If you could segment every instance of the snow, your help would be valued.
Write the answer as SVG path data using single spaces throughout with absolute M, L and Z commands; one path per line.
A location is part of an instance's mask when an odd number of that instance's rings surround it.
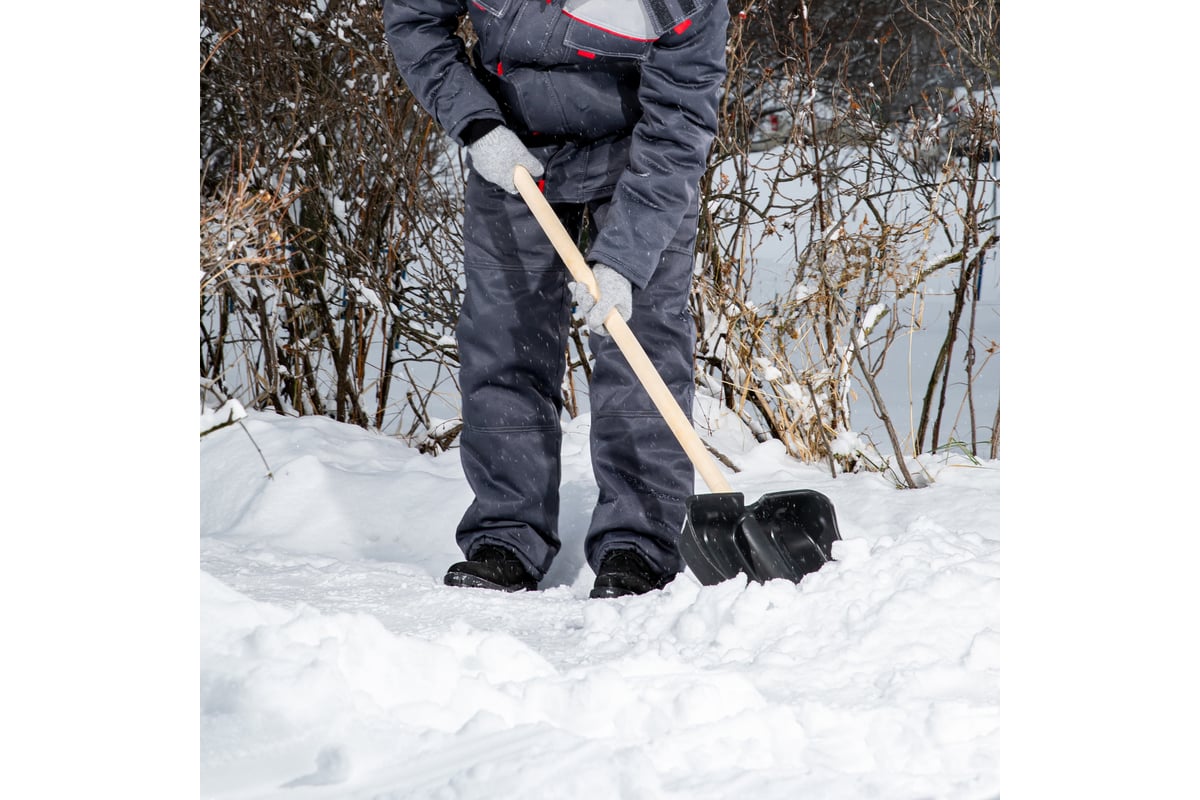
M 395 439 L 317 417 L 287 418 L 255 412 L 202 438 L 200 454 L 200 776 L 202 796 L 213 798 L 453 797 L 726 798 L 750 792 L 760 798 L 990 798 L 999 795 L 999 527 L 1000 465 L 948 454 L 919 460 L 930 487 L 902 492 L 879 474 L 839 475 L 789 459 L 778 442 L 758 443 L 732 418 L 701 396 L 698 418 L 703 435 L 741 469 L 726 476 L 750 501 L 770 491 L 814 487 L 834 500 L 843 537 L 832 563 L 800 582 L 700 584 L 687 572 L 660 593 L 612 600 L 587 600 L 593 574 L 582 558 L 582 540 L 594 494 L 588 459 L 586 415 L 564 423 L 562 552 L 538 592 L 511 595 L 441 586 L 445 566 L 460 558 L 453 527 L 470 499 L 455 450 L 433 458 Z

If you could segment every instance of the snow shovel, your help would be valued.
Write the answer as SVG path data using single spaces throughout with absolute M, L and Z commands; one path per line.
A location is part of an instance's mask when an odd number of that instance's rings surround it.
M 703 585 L 712 585 L 745 573 L 750 580 L 761 582 L 781 577 L 796 582 L 832 559 L 832 544 L 840 538 L 833 506 L 826 496 L 810 489 L 768 493 L 751 505 L 745 505 L 743 493 L 735 493 L 627 324 L 614 309 L 605 320 L 605 326 L 711 493 L 693 495 L 686 501 L 686 516 L 679 547 L 683 559 Z M 526 169 L 518 165 L 513 173 L 516 187 L 576 282 L 586 285 L 593 297 L 599 300 L 599 289 L 589 265 Z

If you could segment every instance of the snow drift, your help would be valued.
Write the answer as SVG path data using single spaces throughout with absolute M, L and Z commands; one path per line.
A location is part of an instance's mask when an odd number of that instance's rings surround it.
M 586 600 L 593 574 L 582 558 L 582 540 L 594 494 L 587 457 L 587 416 L 565 423 L 562 552 L 539 592 L 511 595 L 441 586 L 443 569 L 458 557 L 453 527 L 470 498 L 455 455 L 424 456 L 394 439 L 323 419 L 256 414 L 205 436 L 201 443 L 201 774 L 203 795 L 214 798 L 405 798 L 409 797 L 756 798 L 990 798 L 999 794 L 999 464 L 946 455 L 920 461 L 932 484 L 918 491 L 899 491 L 879 474 L 840 475 L 790 460 L 776 443 L 761 444 L 705 403 L 706 436 L 741 469 L 730 480 L 750 501 L 769 491 L 805 487 L 827 493 L 837 508 L 842 536 L 833 562 L 797 585 L 777 580 L 764 585 L 735 580 L 705 588 L 686 572 L 660 593 L 613 600 Z

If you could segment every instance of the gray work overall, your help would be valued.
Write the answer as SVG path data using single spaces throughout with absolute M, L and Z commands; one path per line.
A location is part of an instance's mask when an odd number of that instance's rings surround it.
M 558 532 L 562 391 L 571 307 L 567 270 L 522 200 L 472 175 L 468 183 L 464 256 L 467 287 L 458 327 L 463 405 L 462 464 L 475 498 L 458 527 L 457 540 L 467 557 L 482 543 L 500 544 L 513 549 L 536 577 L 543 577 L 560 546 Z M 683 569 L 676 545 L 684 515 L 683 501 L 693 492 L 693 467 L 611 338 L 593 335 L 589 339 L 595 362 L 591 385 L 591 455 L 599 496 L 584 545 L 588 563 L 595 569 L 608 548 L 633 546 L 663 573 L 673 574 Z M 687 305 L 696 232 L 696 212 L 693 208 L 664 252 L 646 288 L 634 291 L 630 326 L 681 406 L 690 413 L 692 405 L 694 325 Z M 577 235 L 585 213 L 602 230 L 609 204 L 603 200 L 586 204 L 555 204 L 555 209 L 572 235 Z

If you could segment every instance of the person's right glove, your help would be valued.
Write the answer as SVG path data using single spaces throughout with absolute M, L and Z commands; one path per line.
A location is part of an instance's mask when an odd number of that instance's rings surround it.
M 528 150 L 518 136 L 509 129 L 501 125 L 493 129 L 468 146 L 472 168 L 484 179 L 499 186 L 511 194 L 516 194 L 517 190 L 513 178 L 514 169 L 518 165 L 523 165 L 535 179 L 544 174 L 544 167 Z
M 632 313 L 632 287 L 630 281 L 622 275 L 604 264 L 597 263 L 593 270 L 599 289 L 600 299 L 596 301 L 583 283 L 570 282 L 570 289 L 574 300 L 580 312 L 585 318 L 590 330 L 601 336 L 610 336 L 603 323 L 611 310 L 615 308 L 622 319 L 628 322 Z

